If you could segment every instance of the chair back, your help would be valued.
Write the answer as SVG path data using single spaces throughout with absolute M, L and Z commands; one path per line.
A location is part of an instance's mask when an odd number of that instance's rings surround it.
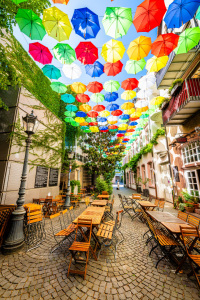
M 153 223 L 149 217 L 146 213 L 144 209 L 142 209 L 142 213 L 145 220 L 150 230 L 156 239 L 157 239 L 157 236 L 155 228 Z
M 178 213 L 178 218 L 186 222 L 188 217 L 188 214 L 180 211 Z
M 119 210 L 121 211 L 117 211 L 116 214 L 116 218 L 115 223 L 116 229 L 119 229 L 121 226 L 123 214 L 123 210 Z
M 195 226 L 197 229 L 199 227 L 200 219 L 194 216 L 190 215 L 189 214 L 187 221 L 190 225 Z
M 132 194 L 132 199 L 136 199 L 137 200 L 141 199 L 141 194 Z
M 192 242 L 193 244 L 194 238 L 199 238 L 199 233 L 197 227 L 185 227 L 180 225 L 180 227 L 182 239 L 184 243 L 185 248 L 188 254 L 190 254 L 189 251 L 188 251 L 191 246 Z M 188 243 L 188 237 L 192 238 L 191 241 L 191 243 Z
M 159 211 L 163 211 L 164 210 L 165 200 L 160 200 L 158 205 L 159 209 Z
M 89 234 L 88 235 L 88 242 L 89 244 L 91 240 L 92 228 L 92 219 L 90 219 L 78 218 L 77 223 L 75 238 L 75 242 L 76 241 L 78 230 L 80 231 L 83 236 L 83 229 L 81 228 L 87 228 Z
M 53 199 L 53 196 L 46 196 L 45 200 L 46 199 L 50 199 L 49 200 Z
M 102 191 L 102 195 L 108 195 L 108 192 L 106 191 Z
M 49 216 L 51 223 L 52 230 L 54 235 L 62 230 L 62 225 L 60 216 L 60 212 L 57 213 Z
M 66 228 L 67 228 L 67 226 L 71 223 L 70 216 L 68 209 L 66 209 L 62 211 L 61 210 L 60 214 L 62 217 L 64 227 L 63 225 L 63 227 Z
M 155 199 L 154 205 L 155 204 L 157 206 L 159 206 L 159 202 L 160 200 L 159 199 Z
M 90 204 L 90 198 L 89 197 L 85 197 L 84 202 L 85 200 L 85 202 L 87 208 Z

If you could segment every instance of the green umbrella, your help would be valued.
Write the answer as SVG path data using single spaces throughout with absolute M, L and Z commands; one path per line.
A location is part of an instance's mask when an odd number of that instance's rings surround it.
M 71 123 L 72 126 L 77 127 L 81 124 L 77 123 L 79 122 L 73 121 Z
M 90 129 L 84 129 L 83 132 L 88 133 L 92 132 L 91 131 Z
M 105 82 L 103 86 L 105 91 L 112 93 L 113 92 L 117 91 L 119 89 L 120 85 L 118 81 L 110 80 L 106 82 Z
M 70 117 L 66 117 L 64 120 L 65 122 L 70 123 L 73 121 L 74 121 L 74 119 Z
M 27 0 L 10 0 L 16 4 L 19 4 L 23 2 L 27 2 Z
M 92 101 L 96 103 L 99 103 L 104 101 L 104 95 L 100 93 L 94 93 L 93 95 L 92 93 L 91 99 L 90 97 L 91 101 Z
M 63 113 L 65 114 L 64 115 L 68 117 L 74 117 L 76 114 L 72 111 L 67 111 Z
M 147 113 L 145 113 L 141 115 L 140 118 L 141 119 L 145 119 L 149 117 L 149 114 Z
M 66 93 L 67 89 L 66 85 L 60 82 L 52 82 L 50 86 L 51 86 L 52 90 L 58 93 Z
M 200 29 L 199 27 L 195 27 L 193 28 L 189 28 L 184 31 L 180 34 L 179 39 L 178 45 L 176 49 L 173 51 L 177 54 L 186 53 L 193 48 L 199 43 L 200 37 Z
M 70 46 L 67 44 L 59 43 L 53 48 L 53 52 L 56 59 L 63 64 L 70 64 L 76 60 L 76 57 L 75 50 Z
M 146 64 L 145 60 L 143 57 L 142 59 L 138 61 L 134 60 L 128 60 L 126 63 L 125 70 L 126 70 L 128 74 L 136 74 L 144 69 L 144 68 Z
M 45 35 L 46 35 L 46 31 L 41 19 L 31 10 L 27 9 L 23 9 L 19 8 L 15 18 L 18 24 L 21 31 L 25 34 L 32 40 L 42 40 Z
M 200 20 L 200 5 L 199 7 L 196 14 L 196 19 Z
M 56 79 L 56 80 L 60 78 L 61 77 L 61 73 L 59 69 L 52 65 L 45 65 L 42 69 L 43 72 L 45 76 L 49 77 L 51 79 Z
M 102 21 L 106 34 L 116 39 L 123 36 L 127 34 L 127 32 L 130 27 L 132 23 L 132 13 L 131 8 L 117 7 L 107 7 L 105 13 L 104 17 Z
M 140 131 L 144 128 L 141 127 L 138 127 L 134 130 L 136 131 Z
M 96 119 L 95 118 L 88 117 L 88 119 L 87 117 L 85 121 L 88 123 L 95 122 L 96 122 Z
M 119 130 L 117 129 L 109 129 L 110 132 L 117 132 Z

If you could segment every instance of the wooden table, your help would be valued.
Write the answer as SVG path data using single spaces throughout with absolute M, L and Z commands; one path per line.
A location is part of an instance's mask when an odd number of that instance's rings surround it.
M 161 224 L 167 228 L 172 234 L 179 235 L 181 234 L 180 228 L 181 224 L 182 226 L 190 228 L 193 227 L 193 226 L 189 224 L 184 221 L 183 222 L 185 223 L 181 223 L 165 222 L 161 222 Z
M 142 200 L 140 201 L 141 200 L 136 200 L 141 206 L 144 210 L 147 210 L 151 208 L 154 209 L 156 206 L 157 208 L 157 206 L 149 201 Z
M 95 200 L 90 204 L 93 206 L 106 206 L 108 201 L 109 200 Z
M 150 217 L 158 222 L 166 222 L 171 223 L 184 224 L 188 224 L 188 223 L 167 212 L 153 211 L 147 211 L 147 213 Z
M 109 199 L 109 195 L 98 195 L 97 198 L 102 199 Z

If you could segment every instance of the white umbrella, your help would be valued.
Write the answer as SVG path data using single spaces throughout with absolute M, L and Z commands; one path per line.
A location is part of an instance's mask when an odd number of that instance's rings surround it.
M 149 74 L 144 76 L 139 80 L 139 84 L 138 87 L 143 90 L 145 90 L 151 87 L 155 84 L 156 78 L 154 74 L 152 73 Z
M 148 101 L 144 100 L 140 100 L 136 102 L 135 107 L 137 108 L 141 108 L 147 106 L 148 106 Z
M 152 95 L 152 90 L 148 89 L 150 90 L 140 90 L 137 94 L 137 98 L 142 98 L 140 99 L 144 98 L 147 98 Z
M 117 121 L 119 119 L 115 116 L 109 116 L 108 119 L 108 121 Z
M 71 80 L 79 78 L 81 76 L 82 72 L 79 66 L 74 63 L 70 64 L 64 64 L 62 70 L 65 76 L 68 78 L 73 79 Z
M 105 122 L 98 122 L 98 125 L 103 126 L 107 125 L 107 121 Z

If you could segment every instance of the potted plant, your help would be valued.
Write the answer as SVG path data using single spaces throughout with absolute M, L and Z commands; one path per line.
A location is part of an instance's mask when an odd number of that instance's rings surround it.
M 189 202 L 185 204 L 185 210 L 190 213 L 194 212 L 194 204 Z
M 136 189 L 137 193 L 141 193 L 142 192 L 140 183 L 142 182 L 142 178 L 141 177 L 137 177 L 136 180 Z
M 183 203 L 183 199 L 180 195 L 177 200 L 176 198 L 174 201 L 174 206 L 175 210 L 177 207 L 179 210 L 179 204 L 182 204 Z
M 179 88 L 180 90 L 181 85 L 182 87 L 183 79 L 181 78 L 174 80 L 170 88 L 169 87 L 169 91 L 170 95 L 173 95 Z
M 194 210 L 194 204 L 196 200 L 197 199 L 193 196 L 195 195 L 188 194 L 190 193 L 186 190 L 188 189 L 183 189 L 182 192 L 182 194 L 186 204 L 185 209 L 188 212 L 193 212 Z
M 150 196 L 149 195 L 149 189 L 147 188 L 148 186 L 149 178 L 146 178 L 143 182 L 142 180 L 142 184 L 146 187 L 143 189 L 143 195 L 146 197 Z
M 159 109 L 164 110 L 167 108 L 171 99 L 172 98 L 164 98 L 163 100 L 159 105 Z
M 186 204 L 184 203 L 180 203 L 178 207 L 179 210 L 183 212 L 185 211 Z

